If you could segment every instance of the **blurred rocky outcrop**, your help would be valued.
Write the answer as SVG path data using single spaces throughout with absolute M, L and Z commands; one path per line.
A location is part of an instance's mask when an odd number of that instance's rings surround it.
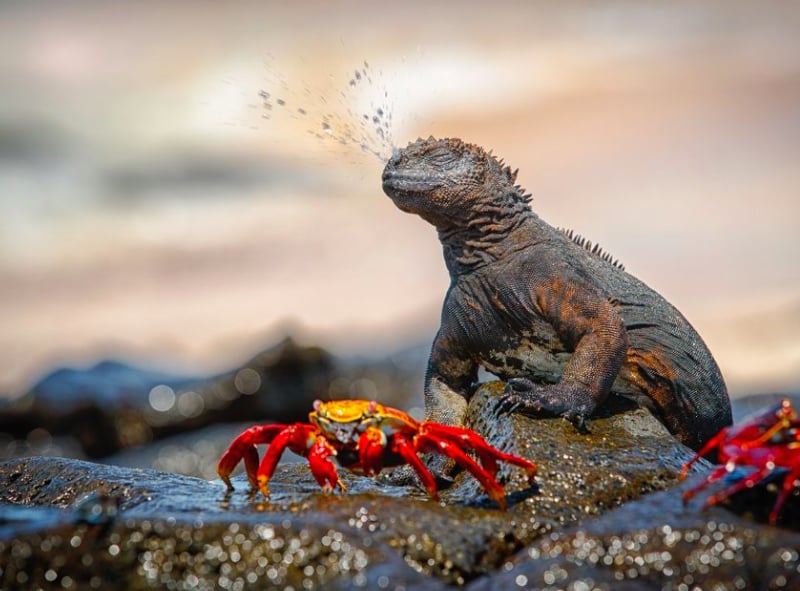
M 23 396 L 0 406 L 0 457 L 10 458 L 34 454 L 57 455 L 84 458 L 102 458 L 126 449 L 221 423 L 236 422 L 292 422 L 305 420 L 316 398 L 377 397 L 389 404 L 401 405 L 420 395 L 421 383 L 417 370 L 391 360 L 350 362 L 339 359 L 320 347 L 300 345 L 289 337 L 230 371 L 206 378 L 180 376 L 133 367 L 119 362 L 104 361 L 86 369 L 59 369 L 42 379 Z

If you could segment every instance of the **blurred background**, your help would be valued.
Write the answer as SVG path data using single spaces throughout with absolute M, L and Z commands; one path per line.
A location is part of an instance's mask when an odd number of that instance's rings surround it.
M 34 3 L 0 3 L 0 397 L 26 412 L 40 408 L 27 427 L 6 431 L 12 454 L 50 444 L 57 427 L 44 427 L 43 416 L 66 397 L 98 391 L 99 411 L 134 391 L 150 415 L 125 437 L 88 455 L 95 458 L 155 438 L 174 409 L 183 423 L 217 412 L 237 395 L 263 391 L 274 368 L 291 361 L 296 387 L 310 395 L 385 395 L 412 407 L 420 401 L 421 376 L 448 280 L 433 227 L 396 210 L 380 189 L 381 157 L 418 136 L 456 136 L 492 149 L 520 172 L 518 179 L 534 196 L 533 209 L 552 225 L 568 227 L 600 244 L 683 312 L 703 336 L 719 363 L 733 397 L 766 392 L 800 392 L 800 49 L 800 5 L 788 2 L 471 2 L 339 3 L 204 2 L 157 4 L 110 2 Z M 325 366 L 313 388 L 303 387 L 307 359 Z M 229 420 L 252 418 L 250 407 Z

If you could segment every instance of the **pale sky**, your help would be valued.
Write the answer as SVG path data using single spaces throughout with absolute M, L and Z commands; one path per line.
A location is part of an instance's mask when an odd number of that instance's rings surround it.
M 362 118 L 381 107 L 392 116 L 391 137 L 400 146 L 420 135 L 457 136 L 490 148 L 520 172 L 518 180 L 534 195 L 533 209 L 553 225 L 569 227 L 599 243 L 682 311 L 709 344 L 733 393 L 800 390 L 800 66 L 796 39 L 800 10 L 794 3 L 679 2 L 667 3 L 471 3 L 454 15 L 450 3 L 348 4 L 194 3 L 86 3 L 4 3 L 0 8 L 0 334 L 0 392 L 18 392 L 51 367 L 113 357 L 204 374 L 228 368 L 289 332 L 342 353 L 383 351 L 432 339 L 448 281 L 433 228 L 395 209 L 380 190 L 380 160 L 335 138 L 364 132 L 378 149 L 391 150 Z M 370 75 L 350 86 L 356 69 Z

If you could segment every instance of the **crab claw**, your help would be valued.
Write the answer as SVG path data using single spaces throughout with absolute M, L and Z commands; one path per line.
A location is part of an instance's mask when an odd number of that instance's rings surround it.
M 379 429 L 372 427 L 365 430 L 359 438 L 358 447 L 360 464 L 366 476 L 374 476 L 380 473 L 383 466 L 382 461 L 383 456 L 388 443 L 388 437 Z
M 336 464 L 330 459 L 338 454 L 335 449 L 328 440 L 323 437 L 316 437 L 308 455 L 309 466 L 315 479 L 325 492 L 332 492 L 337 486 L 344 492 L 346 488 L 338 473 Z

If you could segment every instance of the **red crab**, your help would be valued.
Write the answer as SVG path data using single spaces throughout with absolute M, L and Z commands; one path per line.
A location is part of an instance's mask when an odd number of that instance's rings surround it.
M 681 478 L 685 478 L 690 467 L 701 457 L 716 448 L 720 465 L 703 482 L 683 494 L 684 504 L 701 491 L 739 466 L 750 466 L 754 468 L 751 473 L 734 484 L 710 496 L 704 504 L 703 508 L 716 504 L 741 490 L 752 487 L 769 477 L 777 469 L 789 470 L 784 478 L 782 489 L 769 515 L 769 522 L 775 524 L 780 511 L 789 494 L 797 487 L 800 476 L 800 421 L 789 400 L 783 399 L 781 403 L 736 425 L 724 428 L 703 447 L 682 469 Z
M 436 452 L 454 460 L 473 475 L 502 510 L 506 508 L 504 489 L 495 479 L 499 460 L 524 468 L 531 484 L 537 470 L 536 465 L 527 460 L 501 451 L 491 446 L 476 433 L 468 429 L 449 426 L 433 422 L 418 422 L 402 411 L 367 400 L 341 400 L 325 402 L 317 400 L 309 416 L 310 424 L 274 425 L 253 426 L 235 439 L 220 459 L 216 472 L 231 490 L 230 473 L 243 458 L 251 486 L 260 489 L 265 496 L 269 495 L 268 483 L 282 454 L 287 447 L 294 452 L 307 458 L 312 474 L 323 489 L 328 493 L 338 486 L 344 492 L 345 487 L 331 458 L 335 456 L 342 467 L 371 476 L 377 475 L 383 466 L 409 465 L 415 470 L 431 497 L 438 501 L 435 479 L 418 456 L 418 452 Z M 260 464 L 256 444 L 270 444 Z M 481 464 L 466 455 L 465 450 L 474 450 Z

